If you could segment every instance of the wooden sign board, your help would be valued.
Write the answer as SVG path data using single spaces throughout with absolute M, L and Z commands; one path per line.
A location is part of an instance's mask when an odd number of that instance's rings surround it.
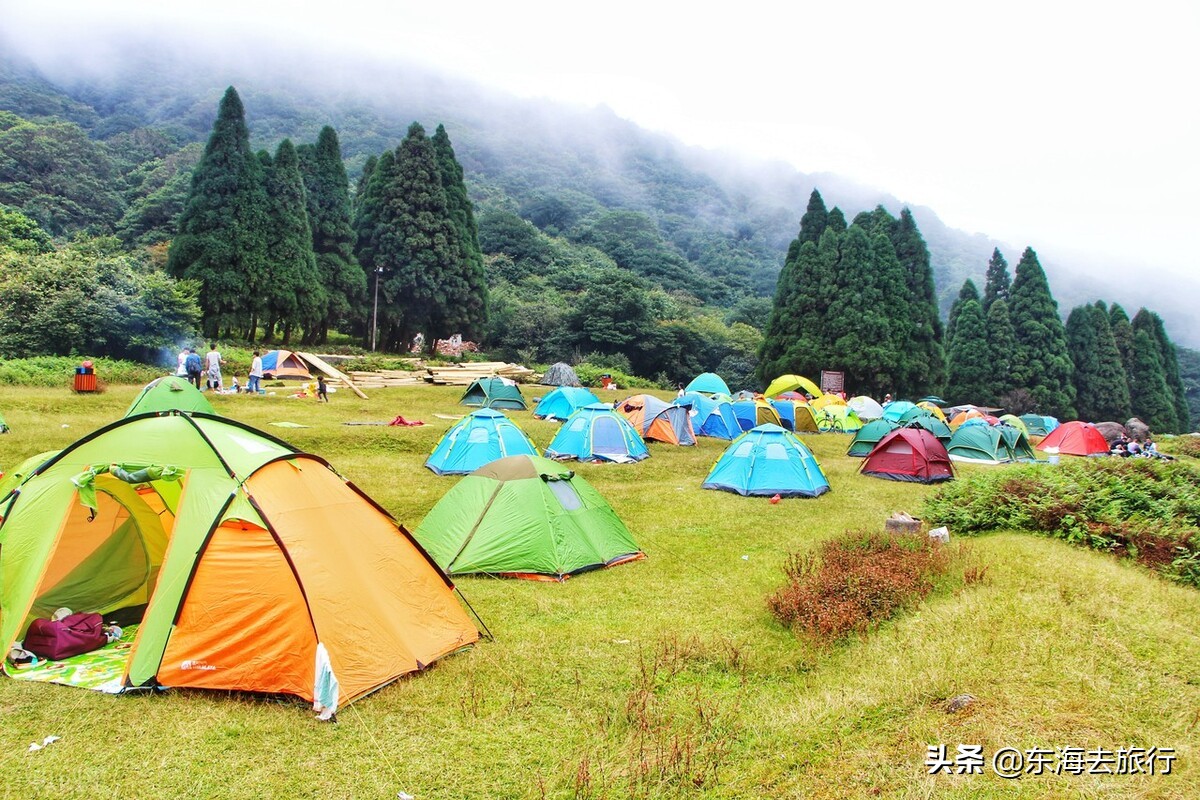
M 838 394 L 844 391 L 844 372 L 840 371 L 831 371 L 821 370 L 820 387 L 822 392 Z

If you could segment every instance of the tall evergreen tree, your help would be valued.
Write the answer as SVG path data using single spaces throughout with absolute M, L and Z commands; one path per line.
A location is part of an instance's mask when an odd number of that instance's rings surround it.
M 796 257 L 785 265 L 779 276 L 773 305 L 760 348 L 756 376 L 763 386 L 779 375 L 791 373 L 810 375 L 820 368 L 820 355 L 823 349 L 814 322 L 814 311 L 822 306 L 818 294 L 819 289 L 820 259 L 817 246 L 810 242 L 796 248 Z M 836 235 L 828 231 L 827 236 L 833 241 L 836 254 Z
M 1142 307 L 1135 316 L 1132 322 L 1133 331 L 1146 330 L 1157 345 L 1164 373 L 1171 395 L 1171 400 L 1177 422 L 1176 427 L 1168 432 L 1177 433 L 1186 432 L 1190 427 L 1190 411 L 1186 399 L 1186 390 L 1182 380 L 1175 346 L 1168 336 L 1162 319 L 1155 313 Z
M 1062 418 L 1074 418 L 1074 387 L 1072 383 L 1072 364 L 1067 348 L 1065 331 L 1043 270 L 1033 249 L 1027 247 L 1017 267 L 1011 290 L 1010 313 L 1017 339 L 1012 368 L 1014 386 L 1030 391 L 1039 412 Z
M 976 299 L 966 299 L 960 307 L 953 339 L 950 343 L 946 388 L 946 398 L 954 402 L 982 404 L 989 402 L 994 390 L 990 361 L 992 348 L 988 341 L 985 322 L 980 304 Z
M 1109 309 L 1109 318 L 1110 326 L 1126 375 L 1127 383 L 1132 391 L 1133 382 L 1133 368 L 1134 356 L 1133 352 L 1134 334 L 1129 317 L 1123 308 L 1118 303 L 1113 303 Z
M 828 214 L 823 198 L 815 187 L 812 192 L 805 212 L 801 219 L 800 230 L 797 239 L 797 248 L 807 242 L 818 243 L 828 223 Z
M 198 280 L 203 288 L 201 295 L 202 324 L 205 334 L 211 338 L 240 326 L 254 325 L 253 305 L 265 287 L 267 272 L 266 242 L 268 204 L 258 159 L 251 150 L 243 105 L 234 87 L 226 89 L 204 153 L 193 174 L 190 192 L 180 222 L 180 229 L 169 250 L 167 269 L 172 276 Z
M 840 234 L 845 232 L 848 226 L 844 214 L 840 208 L 836 206 L 828 212 L 827 227 L 836 233 Z
M 951 346 L 958 314 L 963 304 L 971 299 L 980 302 L 980 296 L 976 284 L 970 279 L 966 279 L 949 311 L 948 318 L 944 333 L 943 340 L 947 349 Z
M 1141 419 L 1155 432 L 1169 432 L 1176 429 L 1178 422 L 1166 377 L 1160 357 L 1158 344 L 1148 330 L 1142 329 L 1135 333 L 1133 355 L 1134 380 L 1130 388 L 1131 401 L 1134 415 Z
M 1108 321 L 1107 311 L 1089 303 L 1072 309 L 1066 324 L 1067 341 L 1074 367 L 1074 383 L 1076 390 L 1076 409 L 1080 419 L 1091 421 L 1117 420 L 1124 421 L 1129 417 L 1129 395 L 1128 386 Z
M 468 196 L 462 167 L 457 160 L 450 140 L 443 125 L 439 124 L 431 140 L 435 154 L 450 217 L 459 236 L 463 256 L 460 268 L 461 275 L 466 285 L 466 293 L 447 306 L 446 328 L 459 330 L 470 338 L 476 338 L 485 330 L 488 316 L 487 287 L 483 256 L 478 239 L 478 232 L 472 204 Z
M 987 404 L 998 406 L 1003 405 L 1000 399 L 1013 388 L 1012 375 L 1012 360 L 1016 347 L 1016 335 L 1010 316 L 1008 303 L 1002 299 L 997 299 L 986 312 L 985 326 L 988 346 L 986 366 L 990 382 L 990 391 L 981 396 Z
M 905 395 L 915 397 L 940 392 L 946 377 L 945 353 L 942 344 L 943 331 L 940 319 L 930 255 L 910 210 L 904 207 L 890 237 L 897 258 L 905 276 L 905 290 L 908 308 L 907 315 L 909 339 L 905 350 L 909 367 L 899 388 Z
M 352 223 L 348 180 L 336 131 L 327 125 L 320 132 L 316 145 L 297 148 L 306 192 L 308 216 L 312 234 L 312 247 L 326 297 L 326 309 L 319 323 L 305 330 L 305 343 L 325 342 L 330 329 L 349 320 L 352 311 L 361 305 L 366 295 L 367 285 L 366 276 L 354 253 L 354 228 Z
M 438 339 L 454 333 L 453 324 L 457 317 L 453 306 L 469 296 L 470 288 L 460 269 L 463 257 L 460 239 L 450 216 L 433 146 L 421 125 L 414 122 L 394 154 L 394 168 L 386 170 L 382 156 L 367 187 L 368 203 L 378 179 L 380 191 L 378 218 L 369 236 L 372 248 L 370 265 L 383 269 L 380 305 L 381 324 L 386 321 L 388 347 L 404 348 L 417 332 L 424 332 L 427 346 L 432 349 Z
M 308 219 L 306 194 L 295 147 L 289 139 L 284 139 L 278 147 L 273 161 L 268 159 L 265 166 L 266 184 L 269 201 L 268 256 L 269 272 L 262 296 L 266 304 L 265 338 L 270 339 L 278 325 L 282 333 L 284 344 L 288 343 L 294 328 L 301 325 L 307 329 L 319 327 L 326 314 L 326 296 L 312 247 L 312 235 Z
M 994 251 L 987 267 L 985 289 L 982 305 L 985 315 L 994 302 L 999 299 L 1008 300 L 1010 295 L 1011 285 L 1007 262 L 997 247 Z

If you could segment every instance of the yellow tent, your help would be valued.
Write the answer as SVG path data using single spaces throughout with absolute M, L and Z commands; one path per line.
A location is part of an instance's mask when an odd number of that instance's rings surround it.
M 810 380 L 802 376 L 791 374 L 787 374 L 774 379 L 763 394 L 767 397 L 774 397 L 785 392 L 802 389 L 814 398 L 820 398 L 823 394 L 819 387 Z

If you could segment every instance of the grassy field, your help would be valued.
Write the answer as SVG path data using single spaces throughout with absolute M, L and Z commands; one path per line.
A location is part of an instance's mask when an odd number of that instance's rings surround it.
M 704 438 L 694 449 L 651 445 L 652 457 L 638 465 L 581 465 L 577 469 L 606 496 L 634 533 L 648 559 L 556 584 L 483 578 L 461 579 L 457 584 L 496 637 L 342 710 L 337 724 L 318 724 L 301 704 L 201 693 L 111 697 L 78 689 L 0 679 L 0 797 L 394 798 L 402 791 L 418 798 L 865 797 L 928 798 L 1091 797 L 1200 798 L 1200 595 L 1102 555 L 1025 534 L 996 534 L 971 540 L 971 560 L 988 567 L 985 582 L 930 600 L 870 635 L 822 652 L 803 646 L 768 614 L 764 596 L 781 584 L 784 557 L 849 529 L 876 528 L 894 511 L 917 512 L 929 488 L 857 476 L 858 460 L 844 457 L 848 436 L 807 436 L 834 489 L 817 500 L 788 499 L 778 504 L 698 488 L 724 443 Z M 436 477 L 421 464 L 455 413 L 460 389 L 415 388 L 372 391 L 369 401 L 339 391 L 328 406 L 282 397 L 214 397 L 218 412 L 261 428 L 327 460 L 412 529 L 456 479 Z M 0 467 L 71 441 L 122 414 L 137 389 L 116 386 L 99 396 L 75 396 L 64 390 L 4 387 L 0 407 L 14 432 L 0 438 Z M 1174 747 L 1178 757 L 1171 775 L 1029 775 L 1010 781 L 992 774 L 990 753 L 1003 748 Z M 928 745 L 979 744 L 989 758 L 983 775 L 928 776 L 924 763 Z M 512 415 L 542 447 L 556 426 L 517 412 Z M 398 414 L 428 422 L 421 428 L 346 426 L 343 422 L 388 420 Z M 966 712 L 947 714 L 944 701 L 963 692 L 978 698 Z M 27 752 L 29 744 L 53 733 L 63 739 L 38 753 Z M 269 426 L 281 420 L 310 426 L 296 430 Z

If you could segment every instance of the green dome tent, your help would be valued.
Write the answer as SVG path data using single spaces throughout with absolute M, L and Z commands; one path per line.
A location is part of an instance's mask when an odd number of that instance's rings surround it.
M 521 455 L 496 460 L 462 479 L 431 510 L 413 535 L 429 554 L 450 575 L 483 573 L 507 576 L 563 580 L 570 575 L 644 557 L 628 529 L 605 500 L 590 484 L 563 465 L 542 457 Z
M 126 412 L 124 418 L 145 413 L 161 413 L 176 410 L 190 413 L 197 412 L 216 415 L 215 410 L 204 394 L 186 379 L 175 376 L 166 376 L 152 381 L 145 386 Z
M 847 452 L 848 457 L 866 457 L 880 440 L 893 430 L 897 429 L 897 424 L 887 419 L 877 418 L 866 423 L 856 434 Z
M 527 406 L 518 386 L 515 382 L 499 377 L 486 377 L 476 379 L 467 389 L 460 401 L 461 405 L 489 408 L 498 408 L 512 410 L 526 410 Z

